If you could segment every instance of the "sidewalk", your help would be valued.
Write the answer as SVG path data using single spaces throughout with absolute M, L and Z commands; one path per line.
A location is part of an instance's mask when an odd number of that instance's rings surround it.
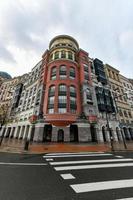
M 19 140 L 15 139 L 4 138 L 1 146 L 0 147 L 0 152 L 20 153 L 39 154 L 43 153 L 56 152 L 95 152 L 102 151 L 107 152 L 111 151 L 110 143 L 103 143 L 99 144 L 95 143 L 57 143 L 39 143 L 31 142 L 29 145 L 28 151 L 25 151 L 24 148 L 25 143 L 23 140 Z M 125 144 L 127 144 L 127 149 L 125 149 L 123 143 L 120 143 L 116 142 L 118 143 L 113 143 L 114 149 L 116 151 L 133 151 L 133 142 L 129 142 Z

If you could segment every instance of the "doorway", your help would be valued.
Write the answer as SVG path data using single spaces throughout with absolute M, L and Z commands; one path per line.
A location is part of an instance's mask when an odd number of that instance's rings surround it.
M 70 142 L 78 142 L 78 126 L 76 125 L 70 125 Z
M 90 130 L 91 134 L 92 142 L 97 142 L 97 138 L 95 125 L 91 124 L 90 126 Z
M 106 137 L 106 133 L 105 126 L 103 126 L 102 129 L 103 138 L 104 142 L 107 142 Z
M 58 142 L 63 142 L 64 140 L 64 130 L 63 129 L 59 129 L 58 132 Z
M 43 137 L 43 141 L 50 142 L 51 142 L 52 136 L 52 125 L 45 125 L 44 130 Z

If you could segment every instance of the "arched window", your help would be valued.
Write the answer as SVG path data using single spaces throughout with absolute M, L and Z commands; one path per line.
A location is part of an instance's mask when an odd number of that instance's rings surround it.
M 66 58 L 66 51 L 62 50 L 61 53 L 61 58 Z
M 70 51 L 68 51 L 68 59 L 71 59 L 72 61 L 73 57 L 72 52 Z
M 51 80 L 56 80 L 56 66 L 54 66 L 53 68 L 52 66 L 51 73 Z
M 59 51 L 56 51 L 55 53 L 55 57 L 53 58 L 58 59 L 59 57 Z
M 59 84 L 58 97 L 58 112 L 61 113 L 66 113 L 67 111 L 67 89 L 66 85 L 62 84 L 60 86 Z
M 70 67 L 69 76 L 70 79 L 75 79 L 76 75 L 75 72 L 75 68 L 74 67 Z
M 67 77 L 67 73 L 66 66 L 62 65 L 61 67 L 60 65 L 59 71 L 59 75 L 60 79 L 65 79 Z
M 70 86 L 70 96 L 72 96 L 76 97 L 76 90 L 75 86 Z
M 54 113 L 54 107 L 55 93 L 55 86 L 53 85 L 54 86 L 50 86 L 49 90 L 48 99 L 48 113 L 50 114 Z
M 76 98 L 77 94 L 76 96 L 76 90 L 75 86 L 70 86 L 70 112 L 75 113 L 76 113 L 77 107 Z
M 52 61 L 53 59 L 53 53 L 52 55 L 51 53 L 50 58 L 49 60 Z

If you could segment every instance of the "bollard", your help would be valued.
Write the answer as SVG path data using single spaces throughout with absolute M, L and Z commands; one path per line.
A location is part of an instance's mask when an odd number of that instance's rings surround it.
M 29 144 L 29 140 L 27 140 L 25 141 L 24 150 L 27 150 L 28 151 Z

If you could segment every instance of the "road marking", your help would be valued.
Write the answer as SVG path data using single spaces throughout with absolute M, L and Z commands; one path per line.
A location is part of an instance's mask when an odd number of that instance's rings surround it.
M 130 198 L 118 199 L 115 200 L 133 200 L 133 197 Z
M 90 169 L 103 168 L 107 168 L 122 167 L 132 167 L 133 165 L 133 163 L 120 163 L 116 164 L 112 163 L 114 164 L 105 164 L 91 165 L 86 165 L 72 166 L 67 166 L 59 167 L 55 167 L 53 168 L 57 171 L 70 170 L 75 170 L 86 169 Z
M 26 166 L 44 166 L 48 164 L 44 163 L 12 163 L 0 162 L 0 165 L 13 165 Z
M 65 158 L 63 157 L 81 157 L 94 156 L 109 156 L 113 154 L 107 153 L 105 154 L 85 154 L 81 155 L 83 154 L 79 155 L 81 154 L 75 155 L 55 155 L 51 156 L 53 155 L 48 156 L 48 155 L 42 157 L 45 158 L 52 158 L 53 157 L 54 158 L 61 157 Z
M 100 154 L 105 152 L 80 152 L 74 153 L 76 152 L 73 152 L 69 153 L 48 153 L 44 155 L 69 155 L 73 154 L 71 155 L 76 154 L 76 155 L 79 154 Z
M 125 188 L 133 187 L 133 179 L 130 179 L 126 180 L 120 180 L 110 181 L 100 182 L 88 183 L 78 184 L 70 185 L 75 192 L 78 193 L 89 192 L 103 190 L 108 190 L 112 189 Z
M 127 159 L 109 159 L 95 160 L 87 160 L 73 161 L 67 161 L 61 162 L 63 161 L 55 162 L 51 162 L 48 164 L 53 165 L 63 165 L 72 164 L 76 164 L 91 163 L 95 163 L 110 162 L 120 162 L 124 161 L 122 162 L 129 161 L 133 161 L 133 159 L 129 159 L 131 158 Z
M 63 179 L 75 179 L 75 177 L 71 174 L 60 174 Z
M 50 159 L 46 159 L 46 161 L 53 161 L 53 159 L 51 157 Z
M 118 158 L 123 158 L 123 156 L 114 156 Z

